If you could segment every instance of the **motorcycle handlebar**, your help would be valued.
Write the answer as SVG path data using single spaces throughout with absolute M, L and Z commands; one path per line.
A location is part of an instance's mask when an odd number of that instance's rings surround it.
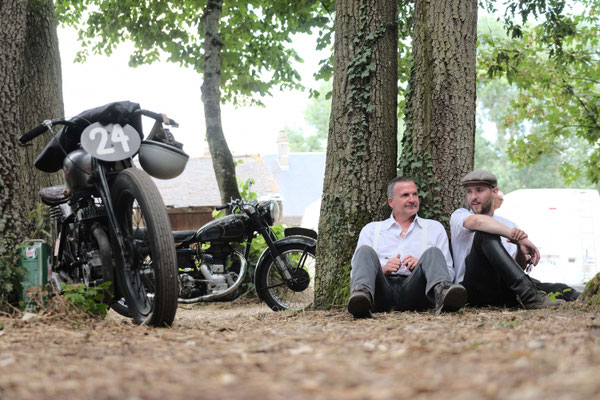
M 156 120 L 158 121 L 162 121 L 164 123 L 174 127 L 178 127 L 179 126 L 177 122 L 163 114 L 156 113 L 151 111 L 142 109 L 143 110 L 138 110 L 141 114 Z
M 34 139 L 47 131 L 49 126 L 53 126 L 57 124 L 70 125 L 77 125 L 73 122 L 60 118 L 59 119 L 49 120 L 45 121 L 36 127 L 22 135 L 17 139 L 22 145 Z M 138 110 L 137 112 L 141 113 L 141 114 L 162 122 L 171 126 L 176 127 L 180 126 L 175 120 L 171 119 L 164 114 L 155 113 L 151 111 L 147 110 Z
M 45 121 L 41 124 L 29 131 L 19 137 L 18 140 L 22 145 L 34 139 L 47 131 L 49 126 L 53 126 L 57 124 L 63 124 L 68 125 L 72 123 L 63 119 L 56 119 L 52 120 Z
M 18 139 L 21 144 L 24 144 L 32 140 L 38 136 L 42 134 L 47 130 L 47 126 L 44 124 L 40 124 L 40 125 L 20 136 Z
M 216 210 L 219 211 L 227 208 L 231 206 L 228 204 L 226 204 L 221 206 L 216 207 Z

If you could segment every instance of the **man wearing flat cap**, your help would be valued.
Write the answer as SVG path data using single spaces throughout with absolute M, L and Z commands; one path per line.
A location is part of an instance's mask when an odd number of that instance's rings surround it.
M 460 282 L 467 290 L 469 303 L 474 306 L 482 306 L 486 305 L 514 307 L 520 305 L 527 309 L 538 309 L 552 306 L 576 299 L 579 293 L 566 285 L 559 283 L 543 283 L 528 276 L 524 271 L 530 266 L 538 264 L 540 257 L 539 249 L 528 239 L 528 235 L 510 220 L 494 215 L 494 200 L 498 193 L 497 180 L 493 173 L 482 170 L 475 170 L 464 176 L 461 182 L 465 190 L 469 209 L 463 208 L 456 210 L 451 216 L 450 221 L 453 256 L 456 275 L 455 282 Z M 551 300 L 545 293 L 560 292 L 555 301 Z

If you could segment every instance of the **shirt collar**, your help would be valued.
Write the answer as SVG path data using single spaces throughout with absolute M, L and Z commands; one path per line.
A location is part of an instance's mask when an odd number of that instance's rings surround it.
M 391 228 L 394 224 L 395 223 L 399 225 L 396 221 L 393 216 L 393 211 L 390 216 L 387 220 L 384 221 L 384 225 L 381 227 L 386 230 Z M 420 228 L 424 227 L 423 226 L 423 219 L 417 214 L 415 218 L 414 223 L 419 225 Z

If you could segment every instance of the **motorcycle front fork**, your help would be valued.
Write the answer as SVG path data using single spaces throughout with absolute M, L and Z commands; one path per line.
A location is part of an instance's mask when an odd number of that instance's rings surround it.
M 293 278 L 290 272 L 292 267 L 287 258 L 280 253 L 278 248 L 274 243 L 275 238 L 273 233 L 270 228 L 264 228 L 260 231 L 269 249 L 271 257 L 273 258 L 279 272 L 286 282 L 290 282 Z

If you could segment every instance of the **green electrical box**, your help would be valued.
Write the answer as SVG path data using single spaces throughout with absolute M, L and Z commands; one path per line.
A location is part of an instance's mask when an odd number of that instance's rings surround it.
M 23 249 L 21 260 L 25 270 L 25 274 L 21 283 L 20 300 L 24 303 L 26 307 L 30 307 L 32 300 L 28 292 L 33 288 L 39 288 L 39 294 L 43 290 L 48 282 L 48 267 L 51 255 L 48 246 L 43 240 L 35 239 L 28 242 Z

